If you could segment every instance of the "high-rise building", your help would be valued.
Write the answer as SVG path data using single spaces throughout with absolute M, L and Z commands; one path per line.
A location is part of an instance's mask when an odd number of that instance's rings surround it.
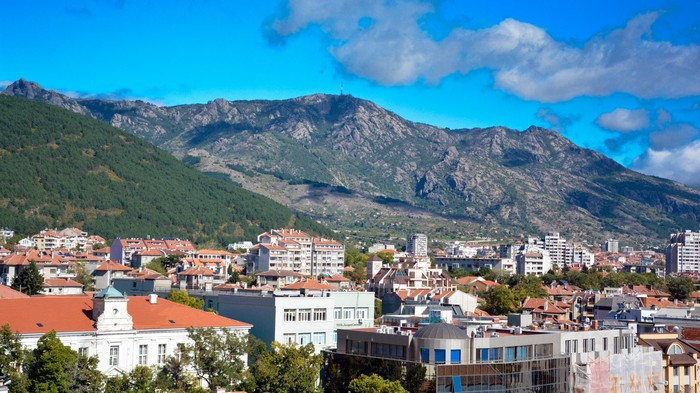
M 700 232 L 694 232 L 687 230 L 688 231 L 672 234 L 670 238 L 666 251 L 666 273 L 681 272 L 700 272 Z
M 412 233 L 407 236 L 406 252 L 416 257 L 426 257 L 428 248 L 428 240 L 426 234 Z
M 548 250 L 552 265 L 556 264 L 560 268 L 569 263 L 571 263 L 571 258 L 567 259 L 567 243 L 566 239 L 562 238 L 558 232 L 553 232 L 547 234 L 544 239 L 544 250 Z
M 619 244 L 618 240 L 614 239 L 608 239 L 605 244 L 605 249 L 607 252 L 618 253 L 619 251 Z

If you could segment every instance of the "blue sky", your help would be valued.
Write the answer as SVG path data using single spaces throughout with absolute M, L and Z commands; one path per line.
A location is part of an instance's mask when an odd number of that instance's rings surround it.
M 25 0 L 0 2 L 3 21 L 0 26 L 0 86 L 24 78 L 72 95 L 145 100 L 164 105 L 204 102 L 221 97 L 228 99 L 282 99 L 316 93 L 338 93 L 342 82 L 345 92 L 374 102 L 411 120 L 455 129 L 499 125 L 521 130 L 533 125 L 555 129 L 579 145 L 596 150 L 634 169 L 700 187 L 700 1 L 456 1 L 363 0 L 347 1 L 296 0 L 292 1 L 237 1 Z

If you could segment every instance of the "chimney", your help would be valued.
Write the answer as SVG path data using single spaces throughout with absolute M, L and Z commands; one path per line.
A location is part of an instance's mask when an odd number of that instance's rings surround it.
M 158 295 L 156 294 L 150 294 L 149 297 L 149 303 L 152 304 L 157 304 Z

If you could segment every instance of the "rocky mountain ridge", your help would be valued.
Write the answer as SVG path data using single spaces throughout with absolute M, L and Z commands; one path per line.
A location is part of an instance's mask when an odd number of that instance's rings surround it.
M 20 95 L 88 115 L 135 134 L 163 148 L 203 171 L 220 173 L 250 189 L 307 212 L 331 226 L 342 229 L 348 234 L 365 232 L 383 235 L 419 228 L 436 236 L 494 236 L 559 231 L 571 238 L 601 241 L 608 237 L 622 237 L 638 243 L 663 241 L 669 231 L 696 226 L 700 217 L 700 191 L 678 183 L 633 172 L 597 152 L 577 146 L 556 132 L 532 126 L 523 132 L 500 127 L 452 130 L 409 121 L 368 101 L 349 96 L 314 95 L 285 100 L 228 101 L 220 99 L 201 104 L 161 107 L 140 101 L 118 101 L 72 98 L 40 88 L 37 84 L 21 80 L 7 87 L 5 94 Z

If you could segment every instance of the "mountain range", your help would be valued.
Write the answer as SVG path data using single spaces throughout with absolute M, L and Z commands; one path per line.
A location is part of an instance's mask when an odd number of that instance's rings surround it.
M 141 101 L 117 101 L 94 98 L 72 98 L 21 79 L 6 88 L 3 94 L 18 95 L 57 106 L 94 118 L 141 137 L 204 172 L 217 175 L 297 209 L 350 236 L 383 237 L 419 230 L 440 237 L 467 236 L 504 237 L 557 231 L 572 239 L 599 242 L 613 236 L 631 244 L 661 243 L 671 231 L 697 227 L 700 216 L 700 191 L 682 184 L 634 172 L 595 151 L 579 147 L 555 131 L 534 127 L 521 131 L 500 127 L 465 129 L 448 129 L 409 121 L 366 100 L 346 95 L 314 95 L 285 100 L 228 101 L 219 99 L 203 104 L 160 106 Z
M 0 225 L 10 227 L 20 234 L 33 234 L 44 228 L 78 227 L 109 239 L 116 237 L 177 237 L 188 238 L 201 245 L 225 245 L 234 240 L 249 240 L 266 230 L 293 225 L 316 234 L 333 235 L 330 230 L 265 197 L 220 180 L 213 179 L 185 165 L 168 153 L 137 137 L 91 118 L 27 99 L 0 95 L 0 171 L 3 175 L 3 184 L 0 188 Z

